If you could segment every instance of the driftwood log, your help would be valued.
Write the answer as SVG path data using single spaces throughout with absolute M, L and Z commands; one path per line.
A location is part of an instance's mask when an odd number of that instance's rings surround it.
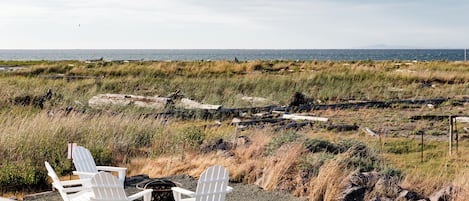
M 320 117 L 307 116 L 294 114 L 283 114 L 282 118 L 286 119 L 297 120 L 303 120 L 314 121 L 327 122 L 328 120 L 328 118 Z
M 73 76 L 61 75 L 51 75 L 43 76 L 45 75 L 41 75 L 37 77 L 48 79 L 60 79 L 73 80 L 90 79 L 99 79 L 103 77 L 93 76 L 81 76 L 77 75 Z
M 449 120 L 447 119 L 451 116 L 449 115 L 418 115 L 414 116 L 411 116 L 410 119 L 413 120 L 433 120 L 438 121 Z M 452 115 L 452 117 L 454 117 L 455 122 L 468 123 L 469 121 L 469 115 Z
M 95 107 L 99 107 L 107 105 L 111 105 L 126 106 L 133 105 L 141 107 L 145 107 L 157 109 L 164 109 L 170 100 L 169 98 L 161 97 L 140 96 L 121 94 L 98 94 L 100 95 L 93 96 L 88 102 L 90 106 Z
M 221 105 L 217 105 L 203 104 L 193 100 L 186 98 L 182 98 L 181 100 L 181 104 L 183 108 L 188 109 L 201 109 L 214 110 L 218 110 L 222 107 Z
M 326 104 L 320 104 L 316 105 L 310 104 L 306 104 L 297 106 L 279 107 L 278 110 L 290 112 L 294 111 L 298 112 L 316 110 L 339 109 L 349 109 L 372 108 L 387 108 L 392 107 L 397 104 L 406 104 L 423 105 L 429 104 L 438 105 L 448 100 L 449 99 L 443 98 L 434 98 L 436 99 L 431 99 L 409 100 L 403 100 L 381 101 L 367 101 L 355 103 L 348 103 Z M 465 101 L 467 100 L 462 100 Z

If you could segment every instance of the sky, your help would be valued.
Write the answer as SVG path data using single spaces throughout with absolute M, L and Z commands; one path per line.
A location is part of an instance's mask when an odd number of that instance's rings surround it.
M 469 1 L 464 0 L 242 0 L 0 0 L 0 49 L 326 49 L 371 48 L 469 48 Z

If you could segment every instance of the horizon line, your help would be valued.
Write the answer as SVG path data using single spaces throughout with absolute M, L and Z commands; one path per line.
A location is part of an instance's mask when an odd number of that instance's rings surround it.
M 0 48 L 0 50 L 464 50 L 468 48 Z

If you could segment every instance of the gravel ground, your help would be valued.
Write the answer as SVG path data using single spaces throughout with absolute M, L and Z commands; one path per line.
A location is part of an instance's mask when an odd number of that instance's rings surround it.
M 277 200 L 285 201 L 304 201 L 308 199 L 304 198 L 298 198 L 284 192 L 271 192 L 265 191 L 258 187 L 254 185 L 248 185 L 237 183 L 230 183 L 230 186 L 234 188 L 233 192 L 229 193 L 226 197 L 226 201 L 279 201 Z M 197 183 L 197 179 L 186 175 L 180 175 L 176 176 L 168 177 L 168 179 L 174 182 L 179 186 L 191 190 L 195 190 Z M 24 200 L 45 201 L 62 201 L 62 199 L 57 192 L 47 192 L 24 197 Z M 135 182 L 131 183 L 126 183 L 126 193 L 131 194 L 140 191 L 134 185 L 139 182 Z

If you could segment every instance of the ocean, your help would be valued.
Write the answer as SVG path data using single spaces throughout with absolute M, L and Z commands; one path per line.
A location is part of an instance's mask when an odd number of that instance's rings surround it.
M 464 49 L 278 49 L 179 49 L 84 49 L 74 50 L 70 49 L 64 50 L 10 50 L 0 49 L 0 60 L 92 60 L 101 59 L 110 60 L 116 60 L 177 61 L 214 60 L 234 60 L 236 58 L 241 61 L 262 60 L 290 60 L 345 61 L 371 60 L 376 61 L 390 60 L 401 61 L 434 61 L 438 60 L 445 61 L 464 61 Z

